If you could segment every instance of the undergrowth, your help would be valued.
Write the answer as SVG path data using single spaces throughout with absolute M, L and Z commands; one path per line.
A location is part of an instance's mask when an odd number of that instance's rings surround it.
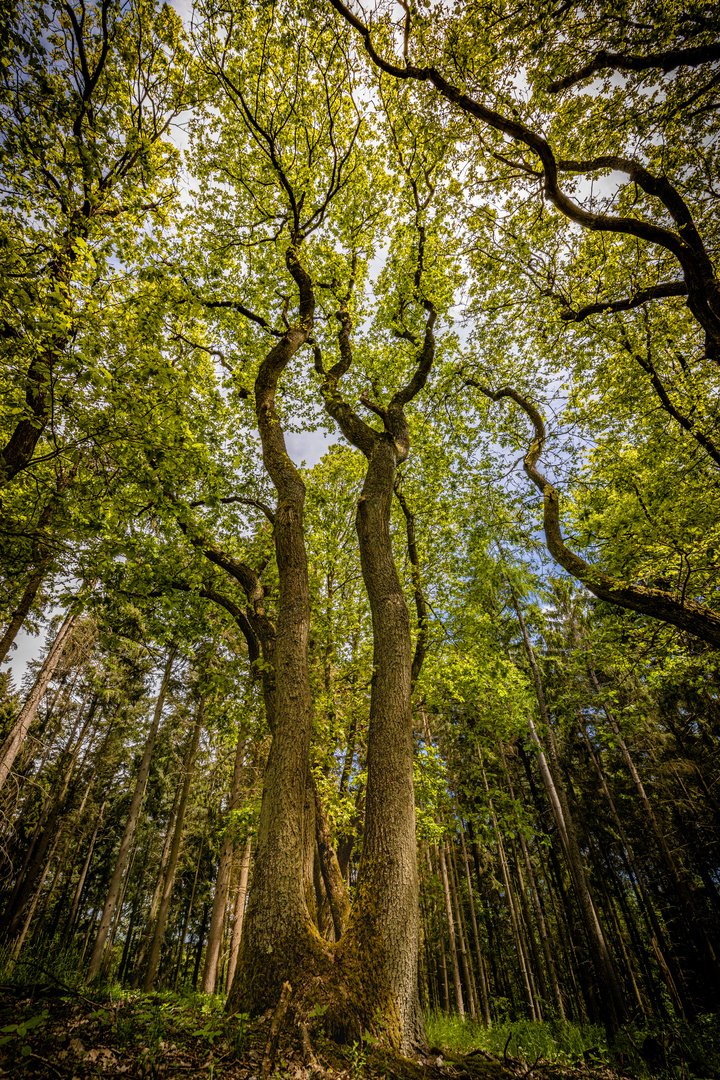
M 430 1044 L 459 1052 L 467 1052 L 478 1047 L 493 1055 L 503 1055 L 504 1051 L 516 1058 L 532 1061 L 537 1057 L 560 1064 L 570 1064 L 587 1056 L 599 1061 L 608 1058 L 610 1053 L 603 1027 L 593 1025 L 580 1026 L 561 1021 L 536 1022 L 528 1020 L 500 1022 L 489 1028 L 468 1019 L 442 1013 L 431 1013 L 427 1019 L 427 1033 Z
M 442 1013 L 434 1013 L 427 1017 L 428 1038 L 432 1046 L 462 1053 L 478 1048 L 496 1056 L 508 1055 L 531 1064 L 537 1060 L 570 1066 L 586 1065 L 611 1067 L 640 1080 L 720 1080 L 720 1017 L 714 1014 L 697 1017 L 692 1023 L 678 1020 L 668 1023 L 629 1024 L 621 1028 L 614 1040 L 609 1041 L 603 1028 L 596 1025 L 579 1025 L 557 1020 L 538 1022 L 526 1020 L 500 1022 L 489 1028 L 470 1020 Z

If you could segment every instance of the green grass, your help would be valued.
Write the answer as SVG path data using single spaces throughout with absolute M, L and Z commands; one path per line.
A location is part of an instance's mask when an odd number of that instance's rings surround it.
M 502 1055 L 506 1047 L 509 1055 L 531 1062 L 538 1057 L 561 1064 L 568 1064 L 583 1058 L 584 1051 L 593 1051 L 597 1061 L 607 1059 L 609 1052 L 604 1028 L 594 1025 L 581 1026 L 561 1021 L 536 1022 L 528 1020 L 508 1021 L 495 1024 L 489 1029 L 471 1020 L 462 1020 L 459 1016 L 433 1012 L 427 1018 L 427 1033 L 431 1045 L 459 1052 L 480 1048 L 491 1054 Z

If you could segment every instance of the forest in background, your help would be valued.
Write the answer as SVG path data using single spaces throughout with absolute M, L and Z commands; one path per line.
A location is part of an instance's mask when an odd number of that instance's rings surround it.
M 15 3 L 0 18 L 0 659 L 7 665 L 22 634 L 38 635 L 22 685 L 0 673 L 0 1066 L 7 1075 L 261 1075 L 402 1075 L 398 1051 L 442 1072 L 438 1053 L 470 1075 L 554 1075 L 548 1068 L 696 1078 L 720 1076 L 720 647 L 719 552 L 718 14 L 705 3 L 379 5 L 371 14 L 341 2 L 201 3 L 183 16 L 150 0 Z M 309 468 L 286 451 L 305 437 L 327 449 Z

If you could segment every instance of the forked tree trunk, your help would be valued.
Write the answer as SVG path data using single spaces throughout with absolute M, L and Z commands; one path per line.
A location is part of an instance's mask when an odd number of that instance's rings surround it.
M 177 650 L 174 645 L 169 652 L 164 673 L 134 790 L 127 821 L 116 860 L 100 922 L 88 970 L 88 980 L 94 979 L 99 974 L 105 946 L 139 816 L 164 703 L 169 684 L 172 666 Z
M 348 932 L 340 947 L 342 955 L 373 975 L 375 985 L 368 994 L 369 979 L 365 976 L 365 1003 L 386 1015 L 386 1035 L 407 1054 L 428 1047 L 417 987 L 419 928 L 419 880 L 417 871 L 413 777 L 413 728 L 411 712 L 412 655 L 409 613 L 393 557 L 389 522 L 398 466 L 407 459 L 411 442 L 404 407 L 423 389 L 434 360 L 436 311 L 428 301 L 424 339 L 417 349 L 415 373 L 407 385 L 396 392 L 386 409 L 364 398 L 364 404 L 382 419 L 382 433 L 368 426 L 341 397 L 337 384 L 352 366 L 351 321 L 347 308 L 349 292 L 338 311 L 340 359 L 329 372 L 323 371 L 320 354 L 316 351 L 316 368 L 325 377 L 322 390 L 327 411 L 334 417 L 346 438 L 366 456 L 368 465 L 356 517 L 362 574 L 371 610 L 373 631 L 373 663 L 367 757 L 368 774 L 363 845 L 355 897 Z M 422 277 L 424 233 L 419 225 L 419 253 L 416 283 Z
M 296 236 L 286 253 L 286 265 L 297 286 L 300 298 L 298 323 L 289 329 L 260 365 L 255 385 L 255 407 L 265 466 L 279 498 L 274 517 L 274 540 L 279 581 L 275 635 L 273 647 L 274 690 L 270 718 L 272 739 L 265 772 L 253 877 L 235 977 L 228 996 L 227 1009 L 255 1014 L 277 1004 L 284 981 L 296 985 L 297 974 L 327 961 L 326 949 L 309 914 L 305 890 L 306 804 L 312 707 L 308 661 L 310 602 L 307 559 L 303 525 L 305 486 L 287 452 L 282 425 L 274 403 L 281 373 L 311 333 L 315 303 L 312 284 L 297 255 L 301 238 Z

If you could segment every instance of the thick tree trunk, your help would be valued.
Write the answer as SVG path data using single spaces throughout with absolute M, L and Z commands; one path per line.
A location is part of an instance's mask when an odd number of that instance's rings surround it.
M 275 404 L 278 381 L 284 369 L 311 333 L 315 303 L 311 280 L 297 258 L 301 238 L 296 236 L 286 253 L 286 264 L 299 289 L 299 318 L 261 363 L 255 385 L 255 405 L 265 467 L 277 491 L 278 503 L 274 516 L 274 539 L 279 581 L 276 624 L 273 647 L 274 693 L 270 703 L 272 740 L 265 772 L 254 869 L 236 973 L 228 997 L 227 1009 L 255 1014 L 277 1004 L 285 980 L 296 986 L 298 972 L 306 972 L 315 965 L 327 966 L 330 958 L 309 914 L 305 890 L 306 810 L 312 706 L 308 661 L 310 606 L 307 559 L 303 525 L 305 485 L 288 455 L 281 423 Z
M 368 773 L 364 837 L 355 902 L 350 925 L 361 964 L 379 968 L 398 1014 L 400 1047 L 406 1052 L 425 1047 L 426 1041 L 417 988 L 419 924 L 419 885 L 416 859 L 415 814 L 413 783 L 413 730 L 411 712 L 411 642 L 409 614 L 393 558 L 389 524 L 396 469 L 401 458 L 396 441 L 386 436 L 375 438 L 356 518 L 362 570 L 372 615 L 374 647 L 374 671 L 371 694 L 367 761 Z
M 167 915 L 172 895 L 184 825 L 184 821 L 199 740 L 203 724 L 203 704 L 199 702 L 194 726 L 185 756 L 183 786 L 177 812 L 172 844 L 159 907 L 143 985 L 144 990 L 148 991 L 153 987 L 167 920 Z
M 94 979 L 100 970 L 104 950 L 113 914 L 120 889 L 130 849 L 139 817 L 162 711 L 169 684 L 172 666 L 177 651 L 174 645 L 169 652 L 148 735 L 129 810 L 128 817 L 107 894 L 88 970 L 88 980 Z
M 47 655 L 33 687 L 0 751 L 0 789 L 4 784 L 36 714 L 37 710 L 64 652 L 78 617 L 77 612 L 70 611 L 66 616 Z

